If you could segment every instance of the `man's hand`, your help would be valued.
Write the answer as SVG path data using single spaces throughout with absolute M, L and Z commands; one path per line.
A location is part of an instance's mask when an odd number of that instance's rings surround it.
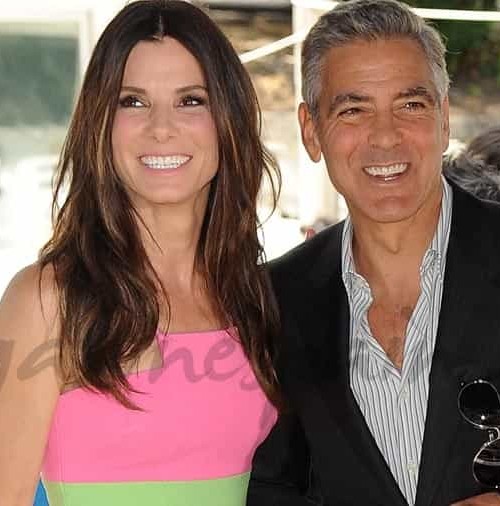
M 495 492 L 493 493 L 488 493 L 466 499 L 452 504 L 451 506 L 500 506 L 500 495 Z

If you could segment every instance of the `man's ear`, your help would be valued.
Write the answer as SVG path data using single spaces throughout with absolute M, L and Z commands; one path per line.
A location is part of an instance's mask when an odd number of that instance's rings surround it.
M 300 126 L 303 145 L 312 161 L 317 162 L 321 161 L 321 146 L 316 131 L 316 126 L 309 110 L 306 104 L 303 102 L 299 105 L 298 114 L 298 118 Z
M 442 126 L 443 132 L 442 130 L 443 141 L 442 152 L 444 153 L 447 149 L 449 145 L 450 133 L 449 110 L 449 99 L 447 95 L 443 100 L 442 107 Z

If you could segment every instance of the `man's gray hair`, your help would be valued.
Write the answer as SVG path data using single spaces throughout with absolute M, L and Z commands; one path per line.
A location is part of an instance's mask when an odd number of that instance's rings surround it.
M 352 0 L 338 4 L 335 8 L 321 16 L 312 28 L 304 41 L 302 49 L 302 95 L 314 119 L 319 118 L 319 99 L 321 91 L 322 70 L 327 52 L 332 48 L 359 40 L 370 41 L 395 38 L 408 38 L 417 42 L 423 50 L 430 67 L 440 102 L 446 95 L 450 84 L 445 59 L 446 48 L 438 31 L 428 24 L 405 4 L 392 0 Z

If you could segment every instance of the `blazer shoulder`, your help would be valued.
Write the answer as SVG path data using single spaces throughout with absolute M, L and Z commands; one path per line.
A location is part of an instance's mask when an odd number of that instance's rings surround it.
M 497 228 L 500 221 L 500 203 L 492 201 L 484 200 L 480 199 L 457 186 L 453 184 L 453 197 L 454 201 L 453 210 L 453 217 L 457 226 L 466 228 L 470 238 L 470 234 L 475 234 L 484 239 L 486 235 L 493 239 L 491 232 L 492 227 Z M 499 234 L 494 234 L 495 236 L 500 238 Z
M 320 275 L 327 271 L 331 272 L 336 264 L 340 265 L 342 234 L 344 221 L 326 228 L 311 238 L 305 241 L 280 257 L 271 261 L 268 265 L 272 280 L 274 285 L 282 286 L 286 286 L 296 281 L 300 282 L 308 278 L 314 277 L 315 273 Z
M 500 203 L 491 201 L 484 200 L 480 200 L 476 198 L 476 202 L 478 202 L 478 206 L 483 209 L 483 212 L 487 213 L 494 221 L 497 226 L 500 215 Z

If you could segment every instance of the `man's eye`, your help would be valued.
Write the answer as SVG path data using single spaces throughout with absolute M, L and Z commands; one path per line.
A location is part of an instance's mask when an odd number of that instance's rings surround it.
M 205 105 L 207 101 L 202 97 L 192 95 L 188 95 L 190 96 L 183 97 L 181 101 L 181 105 L 184 106 L 196 106 Z
M 361 111 L 362 110 L 356 107 L 352 107 L 341 111 L 339 112 L 339 116 L 343 116 L 350 117 L 354 116 L 360 113 Z
M 419 111 L 425 109 L 426 107 L 424 103 L 416 101 L 412 101 L 404 104 L 404 109 L 411 111 Z
M 134 96 L 126 96 L 122 98 L 121 98 L 119 102 L 119 106 L 126 108 L 135 108 L 144 107 L 144 103 L 138 98 Z

